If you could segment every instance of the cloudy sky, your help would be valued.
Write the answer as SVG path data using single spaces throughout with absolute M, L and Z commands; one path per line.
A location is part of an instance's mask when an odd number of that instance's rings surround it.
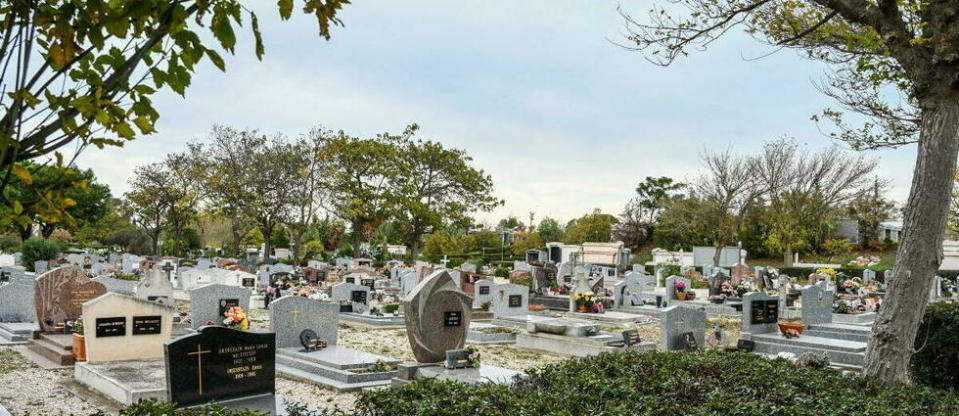
M 155 98 L 161 117 L 156 134 L 113 149 L 85 151 L 77 161 L 82 168 L 90 167 L 118 195 L 126 191 L 134 166 L 160 160 L 166 153 L 183 150 L 184 143 L 205 137 L 213 123 L 295 136 L 317 125 L 361 136 L 400 131 L 412 121 L 421 125 L 420 136 L 469 151 L 479 167 L 493 175 L 497 196 L 506 200 L 505 206 L 478 218 L 490 221 L 512 214 L 525 219 L 530 211 L 566 220 L 597 209 L 617 214 L 644 176 L 670 176 L 680 180 L 696 176 L 699 155 L 704 149 L 752 152 L 768 139 L 791 135 L 811 151 L 834 145 L 809 118 L 832 103 L 811 86 L 826 69 L 787 50 L 759 60 L 751 60 L 771 50 L 737 33 L 667 68 L 651 65 L 640 54 L 624 50 L 610 42 L 623 40 L 623 23 L 612 0 L 471 1 L 467 2 L 366 0 L 347 7 L 341 15 L 346 27 L 337 28 L 328 43 L 317 36 L 315 22 L 303 15 L 282 23 L 272 2 L 257 2 L 267 53 L 261 62 L 253 57 L 251 39 L 243 37 L 224 74 L 207 62 L 199 69 L 185 98 L 171 93 Z M 911 147 L 869 154 L 881 160 L 881 175 L 892 180 L 892 198 L 904 201 L 910 181 L 915 149 Z M 650 2 L 621 2 L 625 9 L 641 14 Z

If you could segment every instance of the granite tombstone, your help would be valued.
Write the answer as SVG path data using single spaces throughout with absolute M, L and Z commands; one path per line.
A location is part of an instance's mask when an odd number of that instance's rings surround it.
M 189 291 L 192 320 L 192 327 L 196 329 L 211 322 L 215 325 L 221 325 L 224 318 L 224 314 L 231 306 L 238 306 L 249 312 L 250 300 L 250 290 L 240 287 L 218 284 L 208 284 Z
M 300 345 L 299 335 L 305 330 L 311 330 L 320 339 L 328 345 L 336 345 L 337 338 L 339 306 L 335 303 L 314 300 L 299 296 L 286 296 L 270 302 L 271 329 L 276 335 L 276 344 L 277 348 L 295 347 Z
M 407 334 L 414 356 L 419 363 L 431 363 L 443 361 L 447 350 L 463 349 L 471 319 L 471 297 L 462 291 L 446 270 L 439 270 L 430 275 L 416 286 L 409 294 L 409 299 L 403 304 L 405 315 Z
M 275 335 L 271 333 L 247 332 L 223 327 L 205 326 L 195 333 L 165 343 L 165 357 L 168 401 L 182 407 L 197 405 L 206 403 L 275 393 Z
M 41 331 L 46 332 L 64 332 L 66 322 L 78 319 L 82 314 L 82 306 L 85 302 L 94 299 L 107 292 L 106 288 L 103 284 L 90 280 L 82 269 L 75 267 L 60 267 L 47 272 L 37 278 L 34 296 L 34 304 L 36 315 Z

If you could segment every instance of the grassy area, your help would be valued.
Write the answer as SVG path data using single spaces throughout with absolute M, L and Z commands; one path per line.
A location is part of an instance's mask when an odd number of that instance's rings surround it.
M 29 368 L 33 365 L 20 354 L 12 349 L 0 348 L 0 376 L 3 376 L 9 373 L 23 369 Z

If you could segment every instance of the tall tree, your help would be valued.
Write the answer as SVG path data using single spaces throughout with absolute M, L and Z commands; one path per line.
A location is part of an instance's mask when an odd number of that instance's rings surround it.
M 569 244 L 581 244 L 584 242 L 608 242 L 612 236 L 613 227 L 618 223 L 618 219 L 612 215 L 602 213 L 598 208 L 591 213 L 570 222 L 567 226 L 564 241 Z
M 325 138 L 321 153 L 325 159 L 324 163 L 331 167 L 329 175 L 325 177 L 324 187 L 331 193 L 329 208 L 333 213 L 350 224 L 354 255 L 360 255 L 362 243 L 368 240 L 370 234 L 387 217 L 393 195 L 389 192 L 391 175 L 395 173 L 394 166 L 399 163 L 396 152 L 396 144 L 400 137 L 383 134 L 371 139 L 351 137 L 340 131 L 334 137 Z
M 655 222 L 656 217 L 661 210 L 665 201 L 674 196 L 687 186 L 683 183 L 675 182 L 672 178 L 666 177 L 651 177 L 647 176 L 644 181 L 638 184 L 636 190 L 638 195 L 637 206 L 632 209 L 640 208 L 646 211 L 646 221 L 649 223 Z M 632 212 L 638 217 L 639 212 Z
M 503 202 L 491 195 L 493 188 L 492 178 L 482 170 L 478 170 L 469 165 L 472 160 L 463 150 L 446 148 L 438 142 L 411 139 L 417 125 L 410 125 L 398 141 L 397 163 L 395 172 L 390 178 L 391 203 L 394 208 L 395 217 L 406 226 L 408 240 L 413 261 L 417 259 L 422 237 L 448 222 L 464 217 L 475 211 L 489 211 Z
M 683 2 L 689 16 L 677 16 L 681 9 L 654 9 L 643 23 L 624 13 L 631 31 L 629 39 L 637 50 L 650 50 L 650 58 L 665 66 L 692 49 L 704 48 L 737 25 L 745 26 L 747 32 L 764 42 L 804 51 L 808 57 L 835 65 L 837 71 L 822 89 L 848 110 L 863 114 L 868 121 L 857 129 L 845 124 L 841 111 L 827 110 L 823 114 L 840 128 L 834 135 L 861 148 L 918 144 L 913 181 L 908 201 L 893 280 L 873 328 L 874 336 L 867 349 L 864 374 L 885 383 L 908 382 L 910 357 L 933 277 L 941 262 L 942 240 L 959 149 L 959 42 L 954 41 L 959 30 L 959 2 L 948 0 L 927 1 L 863 0 L 687 0 Z M 890 91 L 899 91 L 902 95 L 886 102 Z
M 281 220 L 289 235 L 292 254 L 294 262 L 298 264 L 301 260 L 300 253 L 303 247 L 303 238 L 305 234 L 317 219 L 317 214 L 326 193 L 324 186 L 324 177 L 329 174 L 328 161 L 321 153 L 323 149 L 323 142 L 326 138 L 334 136 L 334 132 L 316 127 L 307 134 L 291 144 L 291 153 L 289 163 L 293 163 L 292 180 L 295 186 L 291 187 L 287 209 L 288 213 Z
M 205 142 L 191 144 L 191 153 L 199 156 L 201 169 L 200 184 L 204 198 L 209 210 L 219 213 L 230 221 L 231 243 L 231 256 L 241 256 L 241 241 L 254 225 L 252 221 L 245 216 L 244 205 L 253 196 L 243 184 L 249 174 L 253 174 L 251 166 L 256 155 L 262 151 L 268 139 L 254 130 L 241 131 L 228 127 L 215 125 Z
M 539 224 L 536 230 L 545 242 L 558 242 L 563 238 L 565 231 L 559 222 L 554 219 L 546 216 Z
M 134 178 L 129 182 L 131 189 L 125 195 L 125 203 L 123 209 L 127 212 L 130 219 L 151 241 L 151 254 L 159 254 L 159 248 L 160 236 L 169 224 L 168 213 L 170 209 L 170 199 L 158 197 L 165 193 L 167 188 L 171 186 L 171 181 L 167 172 L 160 163 L 137 166 L 134 172 Z
M 892 215 L 895 205 L 890 201 L 884 198 L 884 194 L 888 187 L 888 183 L 877 177 L 848 205 L 848 214 L 857 221 L 859 236 L 859 244 L 864 247 L 868 245 L 870 241 L 882 241 L 878 231 L 881 223 L 887 220 Z
M 708 233 L 713 237 L 708 240 L 714 248 L 713 264 L 719 266 L 723 248 L 737 242 L 737 235 L 743 224 L 749 210 L 756 204 L 759 197 L 770 189 L 764 188 L 760 177 L 753 174 L 756 163 L 754 157 L 734 154 L 729 150 L 715 153 L 704 152 L 701 158 L 706 171 L 693 186 L 697 198 L 705 202 L 707 212 L 717 209 L 729 213 L 729 218 L 718 213 L 712 215 L 717 219 L 724 219 L 715 223 L 715 231 Z

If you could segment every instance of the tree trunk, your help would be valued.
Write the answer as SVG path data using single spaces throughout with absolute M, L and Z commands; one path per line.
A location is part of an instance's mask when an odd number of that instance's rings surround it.
M 715 246 L 715 250 L 713 258 L 713 267 L 720 267 L 720 263 L 722 251 L 724 247 L 724 244 L 720 244 Z
M 240 233 L 240 229 L 239 222 L 236 218 L 231 221 L 231 231 L 233 240 L 231 246 L 232 253 L 230 254 L 234 257 L 239 258 L 241 257 L 240 250 L 241 241 L 243 236 Z
M 17 227 L 20 236 L 22 241 L 27 241 L 30 237 L 31 239 L 33 229 L 33 225 L 32 224 L 25 227 Z
M 784 266 L 787 267 L 793 267 L 793 253 L 791 248 L 787 247 L 784 251 Z
M 363 222 L 358 219 L 351 222 L 352 233 L 353 255 L 355 257 L 361 257 L 361 252 L 360 247 L 363 241 Z
M 264 250 L 262 254 L 264 264 L 272 264 L 270 259 L 272 247 L 271 246 L 271 239 L 273 232 L 272 224 L 269 220 L 265 222 L 261 223 L 262 228 L 261 232 L 264 237 Z
M 897 254 L 895 277 L 889 286 L 873 328 L 873 337 L 867 348 L 863 374 L 867 378 L 874 378 L 885 384 L 910 381 L 909 364 L 913 354 L 916 334 L 925 309 L 933 277 L 940 265 L 942 254 L 942 240 L 947 218 L 959 150 L 959 101 L 947 98 L 920 102 L 921 116 L 921 131 L 913 180 L 904 216 L 903 232 Z

